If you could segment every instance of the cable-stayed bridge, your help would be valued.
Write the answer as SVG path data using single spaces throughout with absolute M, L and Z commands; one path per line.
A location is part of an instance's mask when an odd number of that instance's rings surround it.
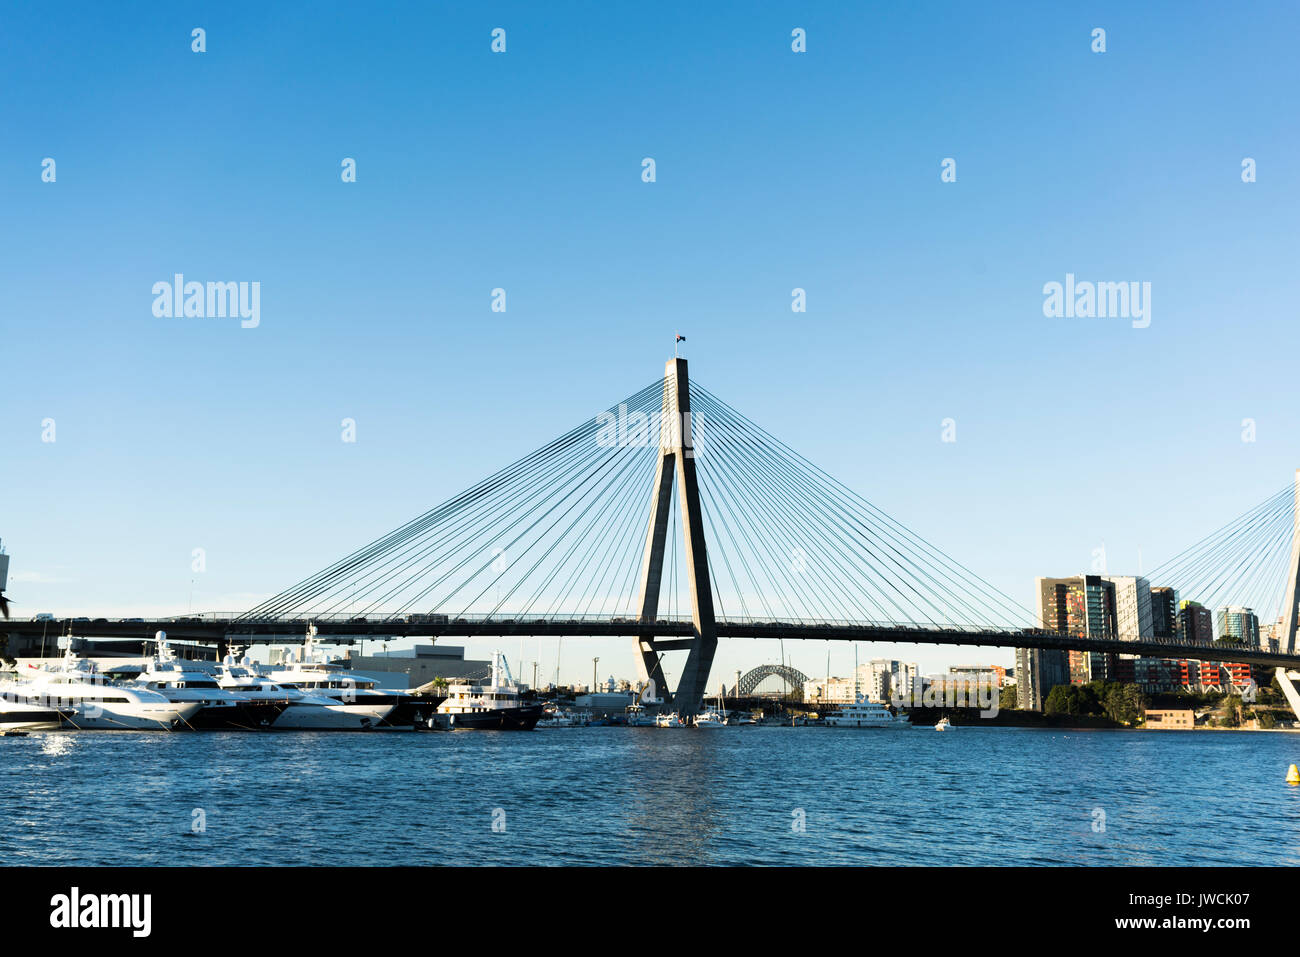
M 456 496 L 240 614 L 196 616 L 156 622 L 86 620 L 70 623 L 74 631 L 146 637 L 161 626 L 173 637 L 240 642 L 300 641 L 310 624 L 323 636 L 624 636 L 635 640 L 641 677 L 666 692 L 663 654 L 687 653 L 672 700 L 687 715 L 699 707 L 720 637 L 851 640 L 1086 650 L 1300 668 L 1294 649 L 1300 546 L 1295 517 L 1300 480 L 1181 553 L 1147 577 L 1207 606 L 1246 605 L 1282 618 L 1280 648 L 1243 647 L 1185 635 L 1161 638 L 1139 633 L 1070 633 L 1044 627 L 1031 611 L 821 469 L 689 377 L 685 359 L 673 358 L 661 378 Z M 50 622 L 8 622 L 1 629 L 30 635 Z

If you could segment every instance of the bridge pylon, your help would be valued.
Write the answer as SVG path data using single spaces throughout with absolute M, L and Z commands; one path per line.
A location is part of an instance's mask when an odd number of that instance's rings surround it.
M 1291 557 L 1287 577 L 1284 584 L 1282 629 L 1278 635 L 1279 651 L 1293 655 L 1297 628 L 1297 605 L 1300 601 L 1300 469 L 1297 469 L 1295 479 L 1295 507 Z M 1287 669 L 1279 667 L 1275 673 L 1279 684 L 1294 714 L 1300 720 L 1300 694 L 1293 684 Z
M 1279 650 L 1287 654 L 1293 654 L 1297 629 L 1297 604 L 1300 600 L 1300 469 L 1297 469 L 1295 479 L 1295 510 L 1292 548 L 1288 574 L 1285 583 L 1282 629 L 1279 635 Z
M 667 702 L 671 698 L 660 662 L 660 652 L 688 647 L 688 658 L 671 701 L 683 717 L 699 713 L 717 645 L 717 634 L 697 476 L 690 413 L 689 383 L 686 359 L 674 358 L 666 362 L 660 432 L 660 455 L 651 497 L 651 507 L 642 566 L 639 608 L 640 621 L 651 623 L 658 615 L 664 556 L 675 478 L 678 490 L 687 577 L 692 606 L 693 636 L 684 642 L 656 642 L 651 626 L 638 639 L 638 666 L 642 680 L 652 681 Z

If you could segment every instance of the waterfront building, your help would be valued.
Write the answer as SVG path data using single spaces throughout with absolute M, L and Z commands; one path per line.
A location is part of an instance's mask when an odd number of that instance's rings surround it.
M 803 699 L 806 704 L 819 705 L 840 705 L 854 703 L 855 682 L 852 678 L 836 677 L 824 677 L 807 680 L 804 685 Z
M 919 669 L 917 663 L 886 659 L 876 659 L 858 666 L 855 677 L 822 677 L 805 680 L 803 688 L 803 701 L 810 704 L 832 704 L 841 705 L 854 703 L 855 692 L 866 700 L 883 703 L 890 701 L 895 694 L 904 697 L 910 696 L 914 689 L 918 692 Z
M 1145 694 L 1164 694 L 1182 691 L 1201 693 L 1212 691 L 1241 693 L 1252 682 L 1252 667 L 1243 663 L 1229 663 L 1184 659 L 1140 657 L 1120 661 L 1116 680 L 1137 684 Z
M 1241 637 L 1250 647 L 1259 647 L 1261 642 L 1258 619 L 1250 608 L 1232 606 L 1221 610 L 1212 619 L 1210 611 L 1193 600 L 1178 600 L 1175 588 L 1161 586 L 1150 588 L 1151 634 L 1159 638 L 1183 638 L 1208 642 L 1222 636 Z M 1145 693 L 1167 693 L 1179 690 L 1195 692 L 1233 690 L 1239 691 L 1248 685 L 1251 678 L 1249 665 L 1203 661 L 1194 659 L 1138 658 L 1119 662 L 1115 678 L 1136 683 Z
M 579 695 L 575 698 L 574 707 L 597 714 L 621 714 L 635 702 L 635 693 L 628 691 L 596 691 L 591 693 Z
M 1001 687 L 997 682 L 997 675 L 992 670 L 951 671 L 947 674 L 930 676 L 927 680 L 927 687 L 935 694 L 949 700 L 956 698 L 960 700 L 977 701 L 982 692 L 987 693 L 990 688 L 995 692 Z
M 857 694 L 869 701 L 882 703 L 890 701 L 895 695 L 905 697 L 910 696 L 917 683 L 919 672 L 917 663 L 886 659 L 875 659 L 857 666 L 856 680 L 852 677 L 820 677 L 804 681 L 803 700 L 808 703 L 845 704 L 854 703 L 855 688 Z
M 1135 684 L 1146 694 L 1173 693 L 1183 686 L 1183 676 L 1186 670 L 1186 662 L 1179 659 L 1123 656 L 1117 663 L 1116 681 Z
M 861 693 L 871 702 L 885 702 L 889 700 L 892 689 L 896 687 L 903 687 L 899 679 L 902 663 L 896 660 L 884 659 L 875 659 L 859 666 L 859 686 Z
M 1147 729 L 1162 730 L 1191 730 L 1194 726 L 1194 711 L 1183 709 L 1171 709 L 1165 710 L 1149 709 L 1144 712 Z
M 1213 690 L 1239 693 L 1252 682 L 1252 670 L 1250 665 L 1243 663 L 1200 661 L 1188 661 L 1186 671 L 1187 685 L 1190 689 L 1204 691 Z
M 438 645 L 430 643 L 399 651 L 385 651 L 372 655 L 361 655 L 348 651 L 347 666 L 355 670 L 392 676 L 384 686 L 394 688 L 419 687 L 439 677 L 449 679 L 477 679 L 491 674 L 492 664 L 491 660 L 473 660 L 465 658 L 465 648 L 456 646 Z M 405 676 L 405 683 L 397 676 Z
M 1231 638 L 1237 640 L 1246 647 L 1255 648 L 1260 647 L 1260 630 L 1258 618 L 1250 607 L 1229 606 L 1218 611 L 1216 615 L 1215 632 L 1217 639 Z
M 991 685 L 1000 689 L 1006 684 L 1007 671 L 1005 667 L 994 665 L 957 665 L 949 667 L 949 676 L 956 678 L 964 678 L 968 680 L 977 681 L 984 685 Z

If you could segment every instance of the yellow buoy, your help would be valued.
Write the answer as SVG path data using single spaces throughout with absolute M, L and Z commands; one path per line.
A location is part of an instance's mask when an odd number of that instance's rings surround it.
M 1300 768 L 1297 768 L 1297 765 L 1293 763 L 1289 768 L 1286 779 L 1286 783 L 1294 785 L 1300 784 Z

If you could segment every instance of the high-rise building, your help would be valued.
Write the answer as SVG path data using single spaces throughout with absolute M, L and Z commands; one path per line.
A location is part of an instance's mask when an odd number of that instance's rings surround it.
M 1277 617 L 1272 624 L 1261 628 L 1261 649 L 1275 653 L 1279 651 L 1281 644 L 1280 636 L 1285 622 L 1282 617 Z
M 917 664 L 888 659 L 874 659 L 858 665 L 856 674 L 848 678 L 832 677 L 808 679 L 804 685 L 804 700 L 808 703 L 835 704 L 849 704 L 854 702 L 856 695 L 876 702 L 889 702 L 895 694 L 903 698 L 920 693 L 919 681 L 919 668 Z
M 1147 579 L 1140 576 L 1103 576 L 1104 580 L 1110 582 L 1115 588 L 1116 633 L 1119 638 L 1127 640 L 1150 637 L 1154 634 L 1152 606 L 1152 590 Z
M 1152 636 L 1159 638 L 1173 638 L 1177 635 L 1178 613 L 1178 605 L 1177 592 L 1173 587 L 1150 587 L 1150 603 L 1152 622 Z
M 1064 651 L 1049 649 L 1017 648 L 1015 672 L 1016 678 L 1017 709 L 1041 711 L 1045 700 L 1052 687 L 1069 683 L 1068 657 Z
M 1111 582 L 1099 575 L 1085 575 L 1068 578 L 1037 578 L 1039 618 L 1044 628 L 1062 633 L 1092 637 L 1113 637 L 1117 634 L 1116 611 L 1116 588 Z
M 920 679 L 919 664 L 914 662 L 891 661 L 892 673 L 890 691 L 890 697 L 907 697 L 917 693 L 917 686 Z
M 919 668 L 916 662 L 909 663 L 891 659 L 874 659 L 869 662 L 859 665 L 858 672 L 859 687 L 862 695 L 875 702 L 887 702 L 896 694 L 900 696 L 907 696 L 911 694 L 919 674 Z
M 861 692 L 869 700 L 875 702 L 884 702 L 889 700 L 892 680 L 894 676 L 898 662 L 885 659 L 875 659 L 859 666 L 859 684 Z
M 1215 632 L 1218 639 L 1229 638 L 1238 640 L 1247 647 L 1256 648 L 1260 646 L 1260 628 L 1258 618 L 1250 607 L 1229 606 L 1216 612 Z
M 1190 643 L 1211 643 L 1214 639 L 1214 627 L 1210 610 L 1193 600 L 1184 600 L 1179 603 L 1178 620 L 1178 635 L 1184 640 Z
M 1116 586 L 1100 575 L 1084 575 L 1070 578 L 1037 578 L 1038 614 L 1044 628 L 1070 635 L 1097 638 L 1114 638 L 1117 632 Z M 1114 677 L 1115 656 L 1109 653 L 1073 650 L 1067 653 L 1069 681 L 1079 683 Z

